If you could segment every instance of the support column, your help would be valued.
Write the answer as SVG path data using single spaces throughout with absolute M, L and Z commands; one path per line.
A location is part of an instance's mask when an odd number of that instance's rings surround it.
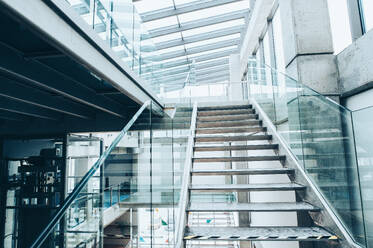
M 281 18 L 283 35 L 284 53 L 287 73 L 301 82 L 306 85 L 326 96 L 335 97 L 339 96 L 338 77 L 337 67 L 335 61 L 330 21 L 328 9 L 327 0 L 280 0 Z
M 229 100 L 233 101 L 236 100 L 236 101 L 243 100 L 243 94 L 242 85 L 238 83 L 241 81 L 240 66 L 240 54 L 231 54 L 229 58 L 230 81 L 229 94 Z

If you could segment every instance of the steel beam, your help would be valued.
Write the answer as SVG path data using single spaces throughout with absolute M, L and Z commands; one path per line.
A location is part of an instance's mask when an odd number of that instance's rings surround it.
M 28 104 L 24 104 L 23 102 L 15 100 L 0 96 L 0 110 L 4 110 L 10 112 L 27 116 L 31 117 L 42 118 L 42 119 L 57 120 L 62 119 L 62 115 L 54 112 L 40 107 L 34 106 Z
M 165 49 L 172 47 L 178 46 L 191 43 L 207 40 L 235 34 L 240 33 L 243 31 L 244 25 L 239 25 L 237 26 L 231 27 L 218 30 L 191 36 L 173 40 L 162 42 L 155 44 L 158 50 Z
M 171 59 L 182 56 L 195 54 L 208 51 L 211 50 L 238 45 L 239 45 L 240 41 L 240 39 L 231 39 L 225 41 L 217 42 L 212 44 L 194 47 L 189 49 L 185 49 L 177 51 L 160 54 L 160 60 L 164 60 Z
M 152 11 L 141 14 L 142 21 L 144 22 L 148 22 L 176 15 L 178 15 L 195 11 L 208 8 L 214 7 L 226 4 L 237 2 L 243 0 L 197 0 L 199 1 L 195 1 L 188 3 L 182 4 L 175 9 L 174 6 L 157 10 Z
M 97 95 L 94 91 L 82 86 L 82 85 L 36 61 L 32 60 L 24 60 L 21 55 L 4 46 L 0 46 L 0 53 L 3 59 L 0 60 L 0 74 L 7 75 L 7 77 L 15 78 L 17 82 L 20 80 L 47 90 L 47 91 L 57 93 L 57 94 L 73 100 L 80 103 L 100 110 L 119 117 L 123 117 L 123 107 L 112 100 L 102 96 Z
M 0 119 L 5 120 L 13 121 L 24 122 L 29 120 L 29 118 L 23 115 L 12 112 L 11 112 L 4 110 L 0 110 Z
M 249 9 L 242 9 L 244 10 L 240 10 L 228 13 L 207 18 L 200 19 L 192 21 L 186 22 L 180 25 L 177 24 L 159 28 L 151 30 L 149 30 L 149 34 L 151 34 L 144 37 L 143 36 L 144 39 L 157 37 L 170 34 L 188 30 L 197 28 L 211 25 L 225 22 L 244 18 L 248 15 L 249 11 Z
M 56 97 L 49 94 L 36 89 L 19 84 L 13 81 L 6 78 L 0 76 L 0 96 L 7 97 L 7 98 L 23 102 L 23 103 L 32 105 L 69 115 L 80 118 L 89 119 L 93 119 L 94 115 L 93 111 L 89 110 L 88 108 L 84 108 L 74 102 L 65 100 L 66 99 Z
M 201 62 L 202 62 L 228 56 L 231 54 L 239 52 L 238 51 L 238 49 L 234 48 L 233 49 L 229 49 L 224 51 L 216 52 L 210 54 L 197 56 L 190 59 L 189 60 L 185 59 L 181 59 L 169 62 L 163 63 L 161 68 L 160 69 L 160 70 L 167 69 L 179 66 L 185 65 L 189 65 L 192 63 L 191 59 L 195 60 L 196 63 Z

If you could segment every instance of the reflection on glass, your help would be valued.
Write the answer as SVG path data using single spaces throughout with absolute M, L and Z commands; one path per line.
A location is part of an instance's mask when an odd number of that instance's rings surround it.
M 264 110 L 301 164 L 306 172 L 345 226 L 358 243 L 365 244 L 363 213 L 363 207 L 360 195 L 359 176 L 354 143 L 353 124 L 350 111 L 333 102 L 293 79 L 264 65 L 262 69 L 266 75 L 271 73 L 275 79 L 281 81 L 281 84 L 261 85 L 252 81 L 257 77 L 248 75 L 250 94 Z M 249 72 L 254 71 L 249 68 Z
M 371 138 L 373 135 L 372 125 L 373 107 L 368 108 L 353 112 L 353 119 L 356 143 L 356 149 L 357 153 L 360 177 L 361 190 L 363 203 L 364 217 L 367 220 L 373 220 L 373 190 L 372 186 L 373 176 L 373 144 Z M 373 246 L 373 225 L 371 221 L 366 221 L 365 226 L 366 230 L 368 247 Z
M 369 0 L 361 0 L 361 1 L 364 17 L 365 31 L 367 32 L 373 28 L 373 1 Z
M 352 40 L 350 27 L 348 9 L 347 0 L 328 0 L 328 6 L 331 26 L 333 42 L 334 50 L 334 54 L 338 54 L 350 44 L 352 43 Z

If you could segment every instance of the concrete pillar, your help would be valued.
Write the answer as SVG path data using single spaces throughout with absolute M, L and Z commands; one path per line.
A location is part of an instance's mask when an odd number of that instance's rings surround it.
M 229 88 L 229 100 L 234 100 L 238 101 L 243 100 L 243 98 L 242 85 L 238 83 L 241 81 L 240 66 L 240 54 L 231 54 L 229 58 L 230 81 L 231 84 Z
M 325 95 L 333 97 L 339 94 L 338 83 L 338 75 L 333 48 L 332 34 L 328 9 L 327 0 L 280 0 L 281 16 L 285 60 L 287 73 L 304 84 Z

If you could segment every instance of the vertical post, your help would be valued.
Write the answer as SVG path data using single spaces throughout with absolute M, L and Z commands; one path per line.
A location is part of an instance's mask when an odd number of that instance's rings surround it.
M 109 189 L 110 191 L 110 203 L 109 205 L 111 208 L 112 204 L 112 187 L 111 185 Z

